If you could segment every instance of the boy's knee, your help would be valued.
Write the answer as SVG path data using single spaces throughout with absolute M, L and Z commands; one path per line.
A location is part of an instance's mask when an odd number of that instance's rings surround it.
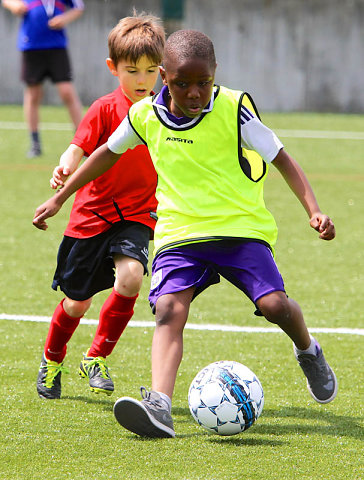
M 282 292 L 274 292 L 272 293 L 260 298 L 257 302 L 257 306 L 262 313 L 266 319 L 272 323 L 279 324 L 283 323 L 289 320 L 291 316 L 291 308 L 287 296 Z
M 132 297 L 138 294 L 141 288 L 143 280 L 143 271 L 139 269 L 131 269 L 127 276 L 121 275 L 116 272 L 114 287 L 117 292 L 121 295 L 129 297 Z
M 188 313 L 182 304 L 175 299 L 172 295 L 164 295 L 157 300 L 156 309 L 156 324 L 159 326 L 169 324 L 173 322 L 180 324 L 179 319 L 185 320 L 183 319 L 187 318 Z
M 169 296 L 162 296 L 157 300 L 156 309 L 156 323 L 159 325 L 170 323 L 171 319 L 173 319 L 173 315 L 175 311 L 175 303 L 173 299 Z
M 58 86 L 58 90 L 60 97 L 64 103 L 68 104 L 72 103 L 75 99 L 75 94 L 72 85 L 67 83 L 63 83 L 62 86 L 60 83 Z
M 71 317 L 78 318 L 83 316 L 87 311 L 90 307 L 92 300 L 92 298 L 85 300 L 80 301 L 69 299 L 71 298 L 66 297 L 63 304 L 63 307 L 66 313 Z

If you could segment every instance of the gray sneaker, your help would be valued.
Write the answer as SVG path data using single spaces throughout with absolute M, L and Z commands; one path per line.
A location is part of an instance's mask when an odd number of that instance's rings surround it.
M 39 142 L 32 142 L 31 146 L 28 152 L 27 153 L 27 157 L 30 158 L 34 158 L 42 155 L 42 153 L 41 146 Z
M 316 345 L 317 353 L 316 355 L 306 354 L 298 354 L 294 346 L 295 356 L 307 379 L 307 387 L 312 397 L 319 403 L 329 403 L 336 397 L 338 385 L 335 374 L 326 361 L 321 348 L 318 343 Z
M 140 390 L 143 400 L 139 401 L 129 397 L 122 397 L 115 402 L 114 407 L 114 414 L 117 421 L 125 428 L 141 436 L 148 437 L 170 438 L 175 436 L 172 418 L 168 410 L 164 407 L 160 396 L 157 392 L 153 391 L 148 392 L 143 386 Z

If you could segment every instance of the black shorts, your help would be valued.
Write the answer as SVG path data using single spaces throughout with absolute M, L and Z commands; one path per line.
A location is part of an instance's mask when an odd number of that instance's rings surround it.
M 144 274 L 148 274 L 148 249 L 151 232 L 150 228 L 140 223 L 128 221 L 123 221 L 113 225 L 109 230 L 93 237 L 81 239 L 65 236 L 59 248 L 57 260 L 57 266 L 54 276 L 52 287 L 55 291 L 59 287 L 69 298 L 80 301 L 88 299 L 100 291 L 111 288 L 114 284 L 115 279 L 113 254 L 122 254 L 138 260 L 144 267 Z
M 67 50 L 65 49 L 49 49 L 44 50 L 30 50 L 22 52 L 22 68 L 21 79 L 29 86 L 40 84 L 48 77 L 54 83 L 72 81 L 72 73 L 70 61 Z

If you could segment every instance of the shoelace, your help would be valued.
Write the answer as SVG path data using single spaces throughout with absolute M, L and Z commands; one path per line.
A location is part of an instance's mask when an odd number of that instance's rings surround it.
M 325 363 L 323 361 L 323 363 L 315 361 L 315 359 L 311 358 L 306 358 L 304 357 L 300 359 L 300 362 L 303 368 L 307 368 L 308 369 L 312 372 L 313 371 L 315 378 L 319 377 L 323 374 L 327 374 L 327 368 Z
M 152 399 L 151 394 L 153 393 L 147 390 L 143 385 L 141 388 L 140 386 L 140 392 L 143 399 L 144 400 L 146 400 L 153 405 L 158 407 L 162 407 L 162 405 L 160 401 L 156 398 Z
M 104 359 L 101 357 L 96 357 L 92 359 L 94 360 L 87 361 L 87 365 L 86 363 L 85 368 L 87 370 L 92 370 L 97 366 L 99 367 L 101 375 L 104 379 L 110 378 L 108 371 L 108 368 L 106 364 Z
M 54 362 L 47 362 L 47 364 L 42 367 L 42 368 L 46 370 L 46 374 L 44 384 L 47 388 L 52 388 L 56 377 L 59 373 L 63 373 L 68 374 L 69 372 L 68 368 L 64 366 L 62 365 L 64 364 L 58 364 Z

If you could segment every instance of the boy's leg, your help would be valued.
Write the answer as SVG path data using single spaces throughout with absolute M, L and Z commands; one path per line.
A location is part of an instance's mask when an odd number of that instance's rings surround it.
M 91 304 L 91 299 L 81 302 L 74 301 L 66 297 L 60 303 L 56 308 L 53 315 L 46 340 L 37 381 L 37 390 L 40 397 L 51 399 L 60 398 L 61 392 L 61 373 L 63 369 L 63 361 L 66 354 L 67 344 L 79 324 L 80 320 Z
M 46 57 L 47 61 L 47 72 L 58 91 L 60 97 L 67 108 L 73 123 L 76 129 L 80 123 L 82 116 L 82 106 L 79 97 L 72 81 L 73 76 L 70 58 L 67 49 L 53 49 L 47 51 Z
M 67 344 L 79 324 L 80 320 L 88 309 L 91 303 L 91 299 L 83 301 L 74 301 L 66 297 L 66 298 L 62 300 L 55 310 L 52 318 L 44 348 L 44 354 L 47 359 L 60 363 L 63 362 L 67 348 Z
M 21 78 L 25 85 L 23 103 L 24 116 L 28 127 L 31 138 L 31 146 L 27 156 L 31 158 L 41 155 L 41 145 L 39 135 L 39 109 L 43 94 L 43 89 L 42 84 L 46 75 L 47 64 L 46 60 L 46 56 L 42 50 L 31 50 L 22 52 Z
M 25 119 L 28 126 L 29 131 L 31 138 L 31 145 L 30 149 L 27 154 L 29 158 L 41 155 L 41 145 L 39 135 L 39 107 L 42 99 L 43 93 L 43 89 L 41 83 L 36 85 L 26 85 L 24 92 L 24 97 L 23 106 Z
M 157 301 L 156 306 L 156 325 L 152 345 L 152 389 L 165 394 L 172 399 L 176 376 L 182 358 L 183 350 L 183 332 L 188 316 L 190 304 L 194 293 L 194 288 L 190 288 L 183 291 L 161 296 Z
M 76 129 L 80 123 L 82 118 L 82 106 L 79 98 L 75 88 L 72 82 L 60 82 L 55 84 L 61 99 L 66 106 L 69 112 L 72 121 Z
M 91 390 L 96 393 L 102 392 L 110 395 L 114 391 L 114 386 L 104 359 L 110 355 L 132 316 L 134 312 L 134 306 L 142 284 L 144 269 L 143 265 L 137 260 L 123 255 L 115 255 L 114 260 L 116 271 L 116 279 L 112 292 L 106 300 L 100 312 L 99 322 L 97 330 L 91 346 L 81 362 L 80 369 L 80 375 L 84 377 L 88 377 Z
M 114 404 L 114 413 L 118 422 L 127 429 L 142 436 L 153 437 L 175 437 L 173 422 L 170 414 L 172 397 L 177 373 L 182 357 L 183 347 L 183 330 L 188 316 L 189 308 L 195 288 L 190 288 L 183 291 L 165 295 L 158 298 L 156 305 L 156 327 L 153 338 L 152 349 L 152 391 L 148 392 L 141 388 L 143 400 L 140 402 L 128 397 L 122 397 Z
M 292 299 L 288 298 L 284 292 L 276 291 L 262 297 L 256 301 L 257 306 L 266 319 L 272 323 L 277 324 L 291 339 L 298 348 L 303 350 L 308 348 L 311 342 L 309 333 L 303 317 L 302 311 L 297 303 Z
M 183 330 L 188 316 L 190 304 L 195 295 L 201 292 L 210 285 L 219 281 L 216 271 L 199 258 L 200 251 L 195 251 L 195 247 L 178 247 L 164 251 L 156 256 L 153 261 L 151 287 L 149 298 L 152 309 L 156 315 L 156 327 L 153 338 L 152 349 L 152 391 L 148 392 L 142 386 L 141 391 L 143 400 L 141 402 L 128 397 L 123 397 L 117 400 L 114 406 L 114 413 L 118 422 L 127 429 L 142 436 L 153 437 L 174 437 L 175 435 L 171 413 L 171 399 L 178 369 L 182 357 L 183 343 Z
M 310 335 L 307 328 L 299 305 L 293 300 L 286 297 L 285 293 L 281 292 L 273 292 L 258 299 L 256 303 L 258 307 L 268 321 L 279 325 L 282 329 L 293 341 L 295 355 L 307 379 L 307 387 L 312 397 L 319 403 L 327 403 L 332 401 L 336 397 L 337 391 L 337 382 L 336 377 L 333 371 L 326 361 L 321 348 L 317 341 Z
M 233 243 L 225 242 L 222 256 L 216 258 L 222 275 L 239 288 L 254 302 L 262 314 L 271 322 L 279 325 L 282 329 L 293 341 L 296 349 L 296 356 L 307 378 L 309 391 L 316 401 L 323 403 L 327 403 L 335 398 L 337 386 L 335 375 L 325 360 L 320 347 L 316 347 L 316 342 L 309 334 L 299 305 L 293 300 L 288 298 L 285 292 L 284 283 L 270 250 L 268 247 L 258 242 L 243 242 Z
M 89 351 L 89 355 L 94 357 L 99 356 L 106 357 L 110 355 L 117 342 L 132 316 L 134 312 L 134 306 L 142 284 L 144 271 L 144 267 L 138 260 L 122 255 L 117 255 L 114 259 L 116 270 L 116 278 L 113 290 L 109 297 L 106 300 L 100 312 L 99 324 L 93 341 Z

